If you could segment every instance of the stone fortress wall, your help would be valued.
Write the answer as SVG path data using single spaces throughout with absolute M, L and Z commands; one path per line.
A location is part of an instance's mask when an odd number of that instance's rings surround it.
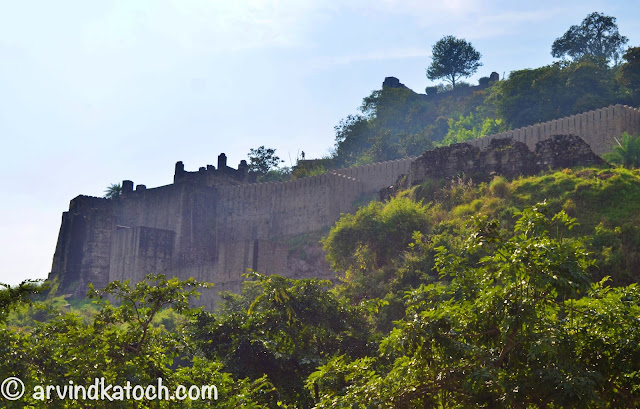
M 159 273 L 217 283 L 214 291 L 202 295 L 201 304 L 213 307 L 216 292 L 223 290 L 239 291 L 246 269 L 251 268 L 266 274 L 278 273 L 286 276 L 331 278 L 333 274 L 316 246 L 315 260 L 296 259 L 287 242 L 299 236 L 327 229 L 344 213 L 352 211 L 354 202 L 363 195 L 371 195 L 394 184 L 401 175 L 406 175 L 419 166 L 439 174 L 428 155 L 335 170 L 326 174 L 280 183 L 250 183 L 245 163 L 241 162 L 237 170 L 226 166 L 226 157 L 223 153 L 218 159 L 218 168 L 209 165 L 194 172 L 186 172 L 181 161 L 176 164 L 173 184 L 149 189 L 139 184 L 134 191 L 132 181 L 124 181 L 122 199 L 116 200 L 79 196 L 72 200 L 68 211 L 64 212 L 50 278 L 59 278 L 63 290 L 83 297 L 90 282 L 99 288 L 114 280 L 140 281 L 147 273 Z M 598 155 L 608 151 L 622 132 L 640 133 L 640 110 L 626 106 L 617 105 L 519 129 L 467 142 L 476 149 L 486 151 L 493 139 L 512 138 L 534 151 L 537 143 L 555 135 L 572 134 L 580 136 Z M 450 148 L 451 152 L 469 150 L 458 145 Z
M 525 143 L 533 152 L 537 143 L 554 135 L 565 135 L 570 134 L 579 136 L 589 144 L 594 153 L 599 155 L 611 151 L 611 147 L 616 143 L 614 138 L 618 138 L 623 132 L 638 133 L 640 129 L 640 109 L 618 104 L 580 114 L 558 119 L 472 140 L 465 142 L 484 150 L 493 139 L 511 138 L 516 141 Z
M 243 275 L 249 267 L 266 274 L 276 273 L 288 276 L 307 276 L 310 268 L 317 277 L 333 278 L 324 258 L 300 270 L 301 260 L 293 264 L 286 240 L 328 228 L 344 213 L 353 210 L 353 204 L 360 196 L 376 194 L 382 184 L 390 185 L 403 173 L 408 171 L 410 160 L 404 159 L 362 166 L 281 183 L 249 183 L 241 162 L 238 170 L 226 167 L 226 158 L 221 154 L 218 169 L 210 165 L 195 172 L 186 172 L 181 162 L 177 162 L 173 184 L 154 188 L 138 185 L 134 191 L 132 181 L 123 181 L 123 192 L 120 201 L 79 195 L 71 201 L 69 211 L 64 213 L 50 277 L 58 277 L 65 291 L 83 296 L 90 281 L 99 288 L 114 280 L 141 281 L 147 273 L 163 274 L 217 283 L 214 293 L 223 290 L 239 291 Z M 210 306 L 216 296 L 205 293 L 201 303 Z

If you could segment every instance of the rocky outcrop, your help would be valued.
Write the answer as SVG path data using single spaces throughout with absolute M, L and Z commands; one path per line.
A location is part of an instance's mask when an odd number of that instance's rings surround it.
M 386 77 L 382 85 L 383 88 L 405 88 L 409 89 L 404 84 L 400 83 L 399 79 L 395 77 Z
M 556 135 L 537 143 L 535 151 L 531 151 L 525 143 L 508 138 L 491 140 L 489 146 L 484 150 L 466 143 L 461 143 L 439 148 L 425 152 L 411 163 L 409 173 L 400 177 L 394 186 L 380 190 L 380 198 L 386 198 L 398 191 L 418 184 L 427 179 L 452 178 L 463 174 L 477 182 L 487 182 L 495 175 L 501 175 L 510 178 L 533 175 L 545 170 L 567 168 L 579 166 L 595 166 L 606 165 L 605 161 L 594 153 L 584 140 L 574 135 Z

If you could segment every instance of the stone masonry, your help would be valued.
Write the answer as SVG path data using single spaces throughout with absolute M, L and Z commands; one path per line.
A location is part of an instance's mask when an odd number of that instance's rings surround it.
M 338 170 L 325 174 L 282 183 L 254 183 L 247 171 L 246 161 L 242 161 L 236 169 L 227 166 L 225 154 L 219 156 L 217 166 L 209 165 L 194 172 L 185 171 L 183 162 L 176 163 L 173 184 L 152 188 L 124 180 L 122 196 L 118 201 L 80 195 L 72 200 L 68 211 L 64 212 L 50 276 L 58 279 L 63 292 L 83 297 L 90 282 L 99 288 L 114 280 L 140 281 L 148 273 L 161 273 L 186 279 L 190 277 L 217 284 L 213 291 L 203 294 L 200 303 L 212 309 L 218 290 L 239 291 L 246 269 L 251 268 L 266 274 L 275 273 L 291 277 L 334 278 L 316 241 L 308 243 L 305 239 L 328 229 L 343 213 L 353 211 L 355 201 L 363 196 L 369 197 L 384 188 L 389 188 L 404 174 L 409 184 L 423 176 L 442 177 L 461 172 L 489 175 L 492 171 L 512 176 L 554 167 L 567 167 L 574 163 L 584 164 L 597 162 L 590 150 L 598 154 L 608 151 L 622 132 L 640 133 L 640 111 L 626 106 L 616 105 L 587 113 L 490 136 L 447 148 L 446 155 L 440 150 L 426 152 L 418 158 L 409 158 Z M 303 243 L 301 251 L 291 251 L 292 242 Z M 586 144 L 573 137 L 556 138 L 552 135 L 578 135 Z

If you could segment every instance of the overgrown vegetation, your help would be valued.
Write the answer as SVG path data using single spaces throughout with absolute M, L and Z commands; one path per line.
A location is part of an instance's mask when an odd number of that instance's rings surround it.
M 525 407 L 529 408 L 634 407 L 640 402 L 640 325 L 640 293 L 636 284 L 640 259 L 640 170 L 586 168 L 561 171 L 509 181 L 500 177 L 479 185 L 463 177 L 448 181 L 425 181 L 386 203 L 372 202 L 337 222 L 324 241 L 330 262 L 344 277 L 341 285 L 311 279 L 299 280 L 250 273 L 242 294 L 225 294 L 216 313 L 190 308 L 187 301 L 202 284 L 156 276 L 134 286 L 116 281 L 100 292 L 91 291 L 97 302 L 68 304 L 63 297 L 37 298 L 32 305 L 24 304 L 35 290 L 30 284 L 0 292 L 0 373 L 20 377 L 29 389 L 42 384 L 89 384 L 102 375 L 111 383 L 153 384 L 159 376 L 167 386 L 216 384 L 221 398 L 213 403 L 220 407 L 408 407 Z M 84 407 L 86 402 L 28 397 L 10 407 Z M 138 408 L 172 407 L 170 402 L 136 401 Z M 212 401 L 184 401 L 185 407 L 211 407 Z M 113 407 L 99 400 L 93 407 Z
M 250 273 L 242 294 L 225 294 L 216 313 L 190 308 L 187 301 L 202 284 L 156 276 L 134 286 L 116 281 L 93 295 L 98 300 L 68 303 L 64 297 L 32 294 L 40 291 L 30 283 L 0 291 L 0 373 L 21 378 L 29 389 L 42 384 L 90 384 L 96 376 L 117 383 L 153 384 L 160 376 L 166 386 L 216 384 L 220 394 L 219 407 L 348 407 L 373 405 L 385 407 L 525 407 L 529 408 L 634 407 L 640 402 L 640 347 L 640 293 L 637 286 L 640 254 L 640 170 L 620 167 L 569 169 L 510 181 L 498 176 L 489 183 L 477 184 L 463 176 L 450 181 L 427 180 L 385 203 L 372 202 L 338 221 L 323 241 L 330 263 L 343 279 L 340 285 L 312 279 L 299 280 Z M 10 407 L 84 407 L 86 402 L 55 399 L 43 401 L 28 397 Z M 139 408 L 172 407 L 169 402 L 136 401 Z M 192 401 L 184 407 L 211 407 L 211 401 Z M 310 237 L 299 237 L 290 246 L 306 243 Z M 108 403 L 98 402 L 92 407 L 112 407 Z

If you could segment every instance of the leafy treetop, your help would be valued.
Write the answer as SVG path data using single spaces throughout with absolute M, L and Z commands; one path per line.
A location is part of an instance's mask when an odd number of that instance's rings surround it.
M 427 77 L 431 80 L 445 78 L 455 88 L 458 79 L 472 75 L 483 64 L 479 62 L 481 55 L 470 43 L 463 39 L 459 39 L 453 36 L 445 36 L 434 44 L 432 51 L 432 62 L 427 71 Z
M 265 175 L 272 169 L 277 168 L 280 163 L 285 162 L 275 155 L 275 149 L 269 148 L 265 148 L 265 146 L 261 146 L 256 149 L 251 149 L 248 155 L 249 159 L 249 170 L 260 175 Z
M 619 34 L 615 17 L 607 16 L 601 13 L 595 12 L 588 15 L 579 26 L 575 25 L 571 26 L 567 32 L 561 37 L 556 39 L 552 45 L 552 49 L 551 53 L 553 57 L 560 58 L 567 56 L 575 60 L 581 59 L 585 56 L 589 55 L 604 59 L 608 61 L 612 59 L 616 63 L 620 56 L 623 46 L 629 41 L 626 37 Z

